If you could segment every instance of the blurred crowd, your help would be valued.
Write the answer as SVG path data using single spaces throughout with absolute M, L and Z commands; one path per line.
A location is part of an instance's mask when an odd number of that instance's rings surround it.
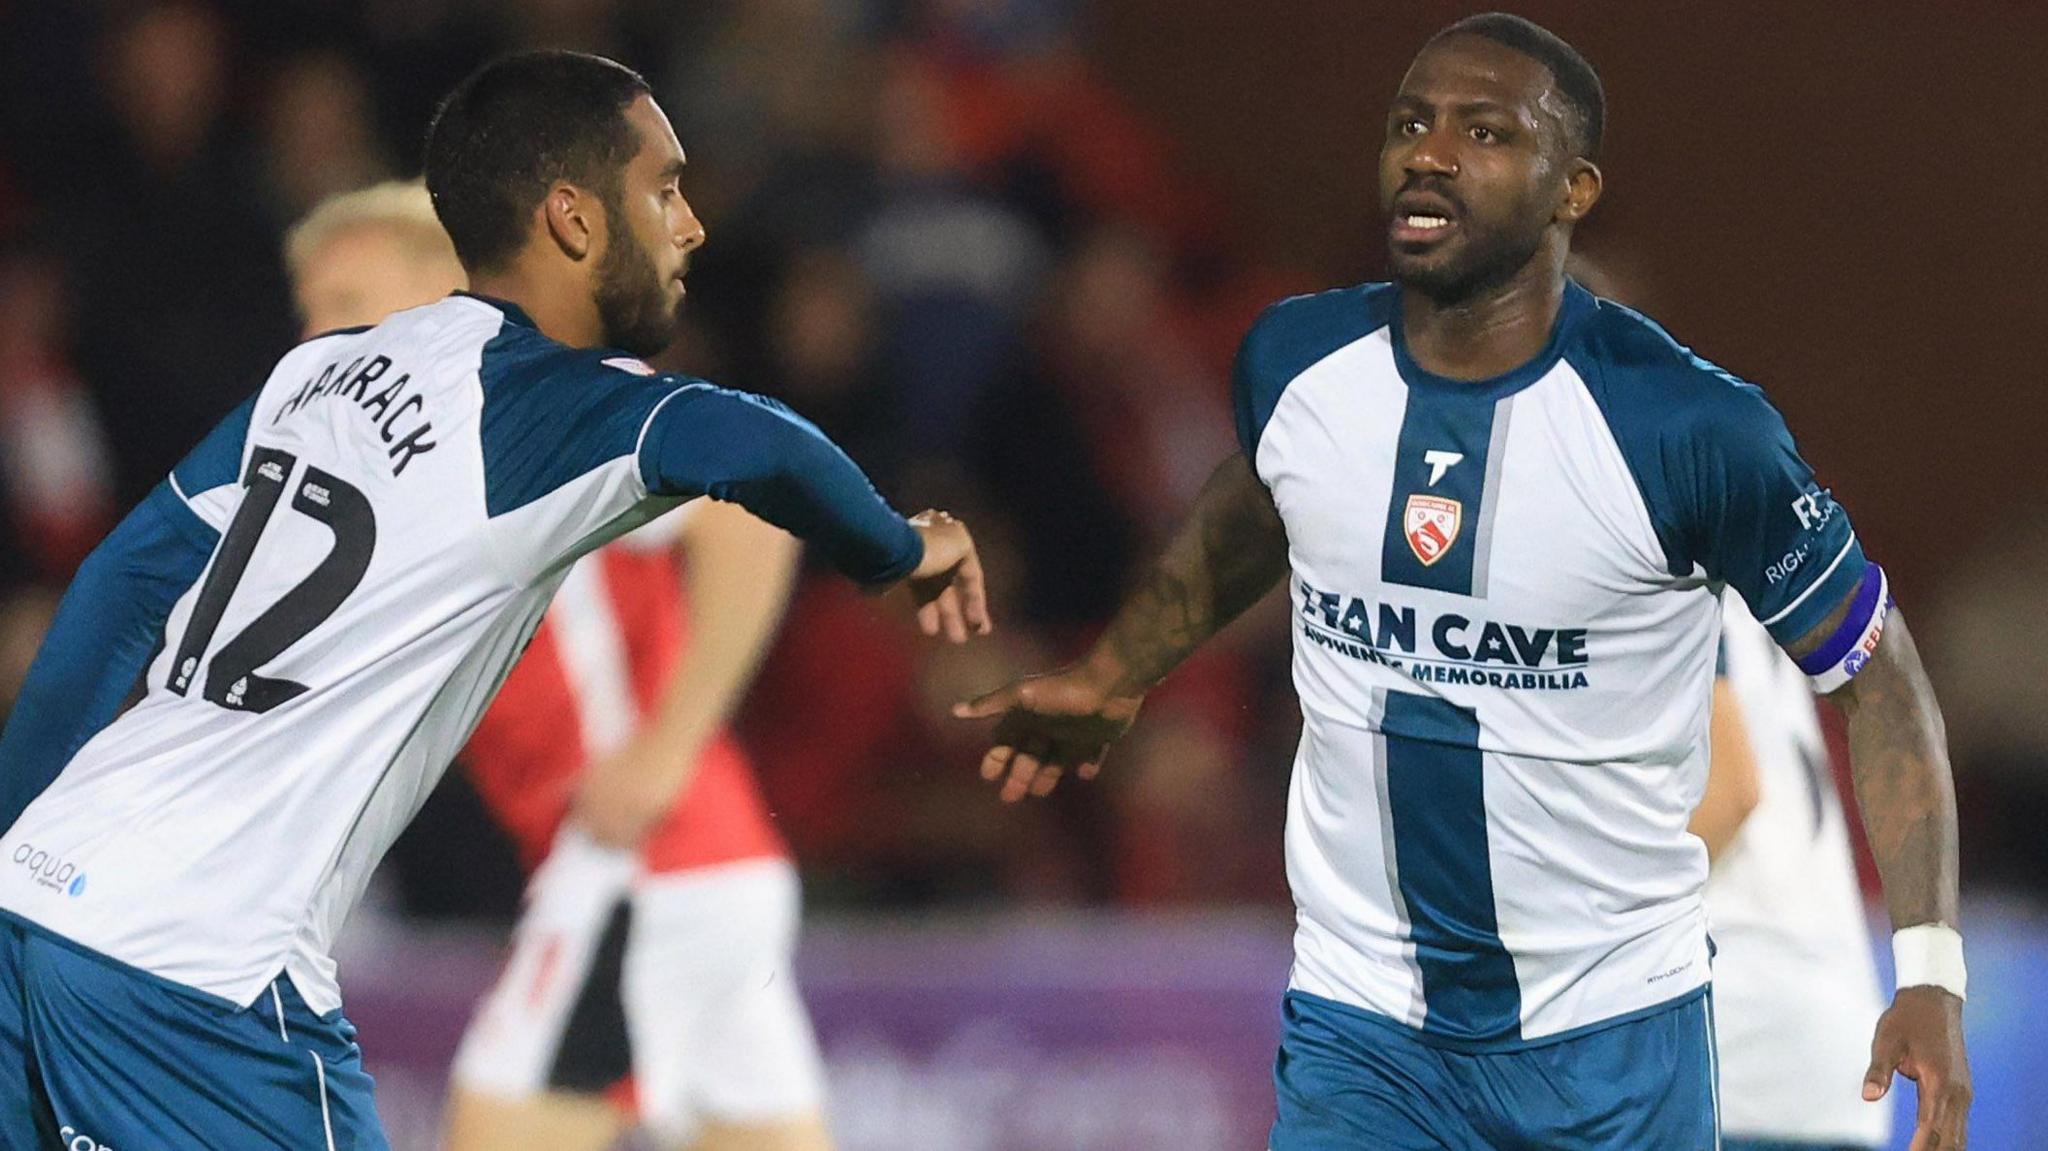
M 1256 261 L 1220 199 L 1178 167 L 1169 144 L 1091 68 L 1070 0 L 173 0 L 8 6 L 0 30 L 0 531 L 0 700 L 10 699 L 63 582 L 101 533 L 264 376 L 296 334 L 279 248 L 284 229 L 325 196 L 416 171 L 423 132 L 438 95 L 491 54 L 526 46 L 567 46 L 617 57 L 650 77 L 691 158 L 685 187 L 711 236 L 691 273 L 691 329 L 661 366 L 782 397 L 844 443 L 899 507 L 945 506 L 970 519 L 986 548 L 1001 629 L 993 642 L 944 653 L 918 636 L 903 611 L 817 572 L 804 581 L 741 724 L 771 802 L 821 901 L 873 906 L 981 901 L 1070 902 L 1284 901 L 1278 842 L 1295 725 L 1281 612 L 1272 604 L 1160 693 L 1105 781 L 1023 809 L 1003 809 L 974 775 L 983 733 L 945 717 L 950 702 L 1077 653 L 1233 440 L 1228 405 L 1229 356 L 1258 307 L 1300 284 Z M 404 900 L 419 912 L 459 914 L 508 910 L 518 887 L 510 856 L 454 773 L 393 858 Z
M 325 196 L 417 171 L 424 128 L 441 93 L 491 54 L 526 46 L 574 47 L 620 58 L 651 79 L 691 158 L 685 186 L 710 235 L 690 274 L 690 330 L 661 366 L 782 397 L 845 444 L 899 507 L 945 506 L 970 519 L 987 550 L 1000 629 L 994 641 L 948 652 L 920 640 L 904 612 L 816 573 L 805 580 L 740 726 L 815 897 L 826 904 L 1285 902 L 1279 839 L 1296 721 L 1281 608 L 1269 602 L 1166 686 L 1101 781 L 1016 810 L 1001 807 L 974 774 L 982 732 L 945 717 L 949 702 L 1079 652 L 1232 440 L 1228 360 L 1259 306 L 1313 283 L 1261 261 L 1243 219 L 1099 73 L 1081 0 L 71 0 L 0 6 L 0 710 L 13 695 L 68 574 L 106 529 L 262 377 L 297 335 L 280 249 L 284 229 Z M 2038 627 L 2038 537 L 1945 590 L 1923 629 L 1956 739 L 1968 875 L 2038 889 L 2048 861 L 2033 813 L 2048 814 Z M 391 862 L 403 903 L 427 914 L 506 913 L 519 891 L 512 853 L 453 773 Z

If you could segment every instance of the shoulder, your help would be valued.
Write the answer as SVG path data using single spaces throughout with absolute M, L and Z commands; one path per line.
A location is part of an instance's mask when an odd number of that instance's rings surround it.
M 638 399 L 650 404 L 694 381 L 661 373 L 640 359 L 611 348 L 570 348 L 526 325 L 508 322 L 483 344 L 477 363 L 477 383 L 483 394 L 485 423 L 509 417 L 566 425 L 582 412 L 610 411 L 620 403 Z
M 526 326 L 508 323 L 484 345 L 476 372 L 483 403 L 479 427 L 490 515 L 520 507 L 607 463 L 635 457 L 649 420 L 665 399 L 699 382 L 659 373 L 639 360 L 612 349 L 574 349 L 561 344 Z
M 1784 422 L 1761 388 L 1695 353 L 1649 317 L 1612 301 L 1589 297 L 1590 306 L 1566 346 L 1563 357 L 1581 379 L 1625 451 L 1655 443 L 1739 447 L 1783 435 Z
M 1255 459 L 1258 442 L 1281 397 L 1292 381 L 1328 356 L 1390 325 L 1395 295 L 1390 284 L 1372 283 L 1287 298 L 1267 307 L 1249 329 L 1239 348 L 1233 374 L 1233 397 L 1240 444 L 1246 455 Z
M 1371 283 L 1285 298 L 1267 307 L 1249 329 L 1239 353 L 1239 371 L 1269 381 L 1286 382 L 1335 351 L 1388 326 L 1392 317 L 1395 295 L 1391 284 Z

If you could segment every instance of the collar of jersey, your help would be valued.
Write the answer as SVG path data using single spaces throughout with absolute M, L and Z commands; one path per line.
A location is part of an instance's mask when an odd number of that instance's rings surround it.
M 1464 380 L 1438 375 L 1423 368 L 1412 357 L 1403 332 L 1398 294 L 1393 306 L 1389 325 L 1395 363 L 1404 383 L 1412 389 L 1437 392 L 1491 402 L 1520 391 L 1542 378 L 1562 357 L 1572 331 L 1581 317 L 1591 311 L 1595 305 L 1594 297 L 1575 282 L 1567 279 L 1559 313 L 1547 344 L 1536 356 L 1506 373 L 1479 380 Z
M 504 314 L 507 321 L 527 328 L 537 330 L 537 326 L 528 314 L 517 304 L 498 298 L 459 289 L 450 294 L 475 300 L 498 310 Z

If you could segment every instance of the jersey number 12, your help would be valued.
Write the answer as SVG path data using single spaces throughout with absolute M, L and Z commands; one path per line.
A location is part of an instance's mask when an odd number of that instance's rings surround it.
M 333 548 L 309 575 L 218 649 L 206 666 L 204 698 L 224 708 L 263 713 L 304 693 L 309 686 L 290 680 L 260 676 L 254 670 L 278 656 L 332 615 L 360 583 L 370 563 L 377 531 L 370 502 L 356 487 L 310 464 L 291 499 L 291 509 L 326 525 L 334 534 Z M 295 456 L 278 449 L 255 447 L 242 480 L 246 493 L 220 544 L 170 669 L 168 689 L 186 696 L 224 614 L 298 462 Z

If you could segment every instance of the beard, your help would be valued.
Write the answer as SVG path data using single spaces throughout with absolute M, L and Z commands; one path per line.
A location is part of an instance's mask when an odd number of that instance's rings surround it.
M 1393 277 L 1405 287 L 1421 293 L 1441 305 L 1455 305 L 1509 282 L 1533 259 L 1542 245 L 1544 234 L 1539 230 L 1517 233 L 1504 229 L 1471 235 L 1461 249 L 1435 260 L 1406 258 L 1396 252 L 1389 256 Z
M 651 357 L 667 347 L 675 338 L 682 324 L 681 301 L 671 307 L 663 281 L 649 256 L 621 223 L 614 225 L 598 269 L 598 281 L 594 297 L 607 344 L 639 357 Z M 611 220 L 622 221 L 622 213 L 610 211 Z

